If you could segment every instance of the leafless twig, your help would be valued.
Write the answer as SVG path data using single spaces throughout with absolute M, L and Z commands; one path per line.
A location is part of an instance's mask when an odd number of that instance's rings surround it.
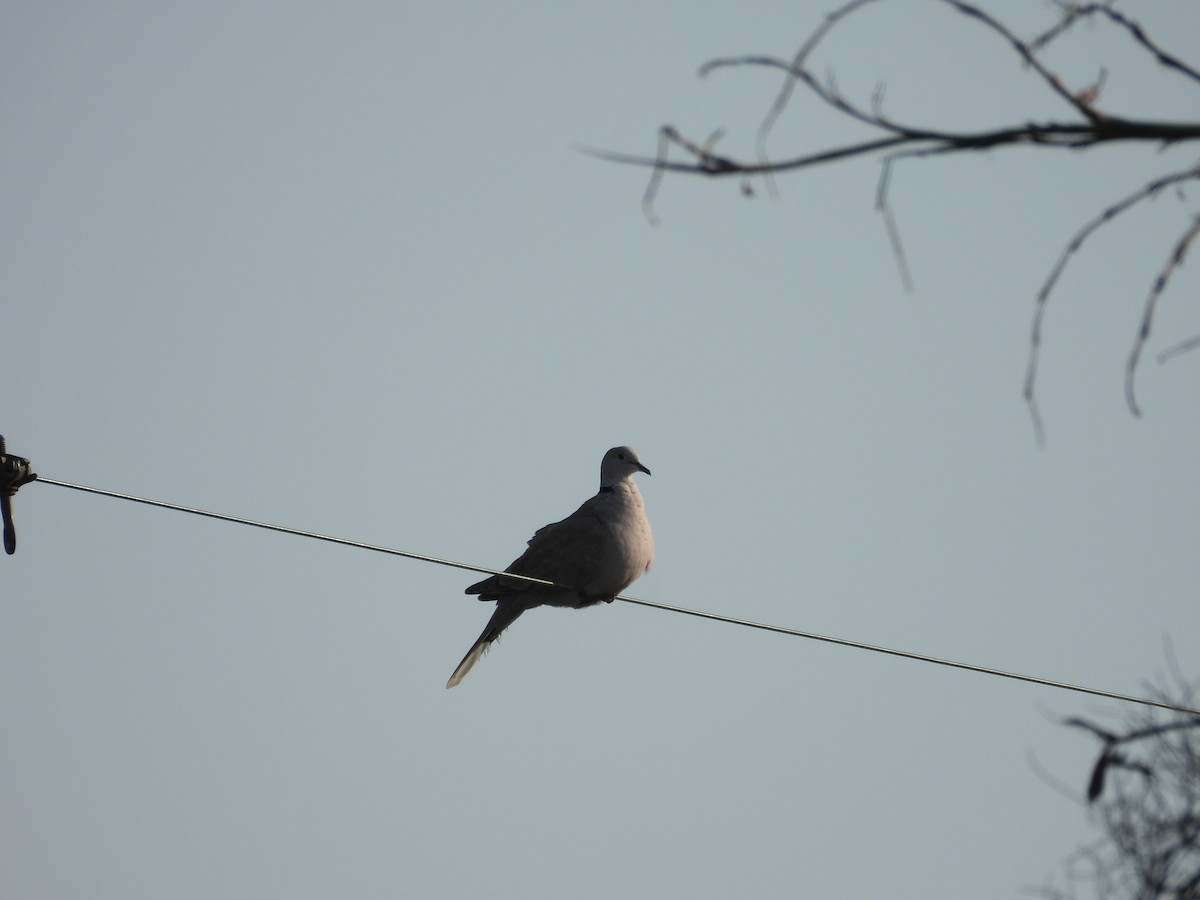
M 790 64 L 777 60 L 771 60 L 768 64 L 783 68 L 790 73 L 804 73 L 785 79 L 775 100 L 760 126 L 756 141 L 757 153 L 759 164 L 766 168 L 766 177 L 772 193 L 776 192 L 766 148 L 767 138 L 775 123 L 786 108 L 794 89 L 797 78 L 802 80 L 807 73 L 804 67 L 807 59 L 838 22 L 874 0 L 853 0 L 826 16 L 823 22 L 808 38 L 794 56 Z M 715 69 L 744 64 L 734 60 L 713 60 L 701 67 L 698 73 L 703 77 Z
M 1042 326 L 1049 297 L 1067 264 L 1092 234 L 1132 207 L 1144 200 L 1157 196 L 1164 188 L 1193 179 L 1200 179 L 1200 164 L 1184 170 L 1155 179 L 1104 210 L 1077 232 L 1064 249 L 1037 295 L 1030 342 L 1030 351 L 1023 391 L 1040 443 L 1042 436 L 1041 419 L 1034 390 L 1042 338 Z M 1136 367 L 1136 357 L 1133 361 Z
M 913 289 L 913 281 L 901 239 L 888 196 L 888 191 L 893 163 L 906 154 L 894 154 L 884 158 L 876 196 L 876 210 L 882 215 L 894 257 L 896 261 L 905 290 L 910 293 Z
M 1163 364 L 1175 356 L 1200 348 L 1200 336 L 1196 336 L 1175 345 L 1161 352 L 1158 356 L 1159 363 Z
M 1127 363 L 1125 386 L 1127 403 L 1132 413 L 1136 416 L 1141 415 L 1134 393 L 1134 376 L 1142 350 L 1149 336 L 1157 303 L 1175 269 L 1182 265 L 1188 249 L 1200 232 L 1200 216 L 1197 216 L 1175 246 L 1167 263 L 1156 279 L 1145 304 L 1141 324 Z
M 1098 124 L 1104 121 L 1106 117 L 1096 111 L 1078 95 L 1072 93 L 1057 76 L 1045 68 L 1029 45 L 1017 37 L 1006 27 L 979 7 L 957 0 L 941 0 L 961 13 L 978 20 L 1003 37 L 1023 59 L 1047 84 L 1052 90 L 1060 96 L 1086 119 L 1091 122 Z
M 1130 19 L 1111 5 L 1100 3 L 1062 3 L 1063 17 L 1058 24 L 1028 43 L 1033 52 L 1038 52 L 1071 28 L 1076 23 L 1092 16 L 1104 17 L 1124 29 L 1148 52 L 1161 64 L 1193 80 L 1200 82 L 1200 72 L 1164 50 L 1148 37 L 1139 23 Z

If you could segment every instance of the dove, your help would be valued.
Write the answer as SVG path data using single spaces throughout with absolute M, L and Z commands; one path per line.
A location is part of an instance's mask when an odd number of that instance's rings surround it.
M 608 450 L 601 462 L 599 491 L 568 517 L 540 528 L 531 538 L 524 553 L 507 567 L 507 572 L 553 582 L 554 587 L 496 574 L 468 587 L 464 593 L 479 596 L 480 600 L 498 603 L 484 630 L 448 679 L 447 688 L 455 687 L 484 653 L 523 612 L 541 605 L 578 608 L 611 601 L 652 565 L 654 545 L 652 531 L 644 511 L 643 500 L 633 477 L 636 472 L 651 473 L 631 447 L 621 446 Z

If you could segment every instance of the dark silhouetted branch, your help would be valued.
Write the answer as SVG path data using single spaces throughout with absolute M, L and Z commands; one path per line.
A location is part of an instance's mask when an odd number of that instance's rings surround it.
M 1108 4 L 1092 3 L 1063 3 L 1063 19 L 1052 28 L 1028 44 L 1034 52 L 1038 52 L 1078 22 L 1091 17 L 1103 17 L 1123 28 L 1148 52 L 1161 64 L 1195 81 L 1200 82 L 1200 72 L 1163 50 L 1147 36 L 1141 26 Z
M 1103 832 L 1103 838 L 1080 849 L 1067 860 L 1067 878 L 1080 881 L 1079 872 L 1095 886 L 1097 896 L 1198 900 L 1200 887 L 1200 716 L 1176 715 L 1164 720 L 1156 715 L 1135 714 L 1125 719 L 1123 727 L 1111 729 L 1079 717 L 1067 718 L 1062 724 L 1087 731 L 1101 742 L 1101 750 L 1091 770 L 1086 794 L 1090 815 Z M 1169 662 L 1175 686 L 1169 691 L 1175 701 L 1189 702 L 1196 696 L 1196 685 L 1188 683 L 1179 673 L 1168 644 Z M 1046 891 L 1048 897 L 1072 896 L 1061 892 Z M 1169 694 L 1165 691 L 1152 691 L 1161 697 Z

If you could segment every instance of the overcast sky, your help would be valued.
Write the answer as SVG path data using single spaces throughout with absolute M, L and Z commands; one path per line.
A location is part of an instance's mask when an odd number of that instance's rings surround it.
M 1143 419 L 1124 407 L 1123 370 L 1150 286 L 1197 207 L 1169 191 L 1100 230 L 1064 273 L 1048 309 L 1038 387 L 1048 440 L 1039 449 L 1021 395 L 1034 297 L 1064 245 L 1090 217 L 1155 176 L 1193 163 L 1195 148 L 1105 148 L 1083 153 L 1020 151 L 902 163 L 890 188 L 916 289 L 905 293 L 874 203 L 879 162 L 862 160 L 789 176 L 744 198 L 737 182 L 666 178 L 652 227 L 640 207 L 647 171 L 595 160 L 577 145 L 651 155 L 664 122 L 698 139 L 725 127 L 719 151 L 748 157 L 780 76 L 757 69 L 695 75 L 713 56 L 793 52 L 834 2 L 616 3 L 208 3 L 6 4 L 0 43 L 3 340 L 0 433 L 44 476 L 487 566 L 506 566 L 537 527 L 566 515 L 595 490 L 603 451 L 628 442 L 655 474 L 639 479 L 658 544 L 656 567 L 629 590 L 637 597 L 1135 694 L 1165 683 L 1168 640 L 1188 677 L 1199 678 L 1200 352 L 1158 365 L 1155 354 L 1200 332 L 1197 261 L 1179 270 L 1163 298 L 1137 383 Z M 623 604 L 527 614 L 453 692 L 443 684 L 492 611 L 462 592 L 472 574 L 34 483 L 15 497 L 19 552 L 0 560 L 0 877 L 10 898 L 513 897 L 1012 897 L 1059 879 L 1066 855 L 1095 835 L 1080 799 L 1097 746 L 1058 720 L 1077 713 L 1119 722 L 1117 703 Z M 885 83 L 884 110 L 902 120 L 964 129 L 1072 115 L 993 33 L 935 3 L 893 1 L 868 8 L 833 34 L 811 64 L 863 104 Z M 1195 119 L 1200 86 L 1134 54 L 1110 27 L 1083 27 L 1045 58 L 1080 89 L 1108 69 L 1100 105 L 1113 113 Z M 770 141 L 780 157 L 868 136 L 798 93 Z M 1170 51 L 1194 53 L 1200 10 L 1194 0 L 1124 4 Z M 1054 22 L 1049 2 L 992 3 L 1026 37 Z

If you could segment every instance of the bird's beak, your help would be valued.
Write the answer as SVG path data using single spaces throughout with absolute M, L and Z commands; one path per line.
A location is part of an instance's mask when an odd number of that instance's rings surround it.
M 648 475 L 652 475 L 650 469 L 638 461 L 636 464 L 639 470 L 643 472 Z

